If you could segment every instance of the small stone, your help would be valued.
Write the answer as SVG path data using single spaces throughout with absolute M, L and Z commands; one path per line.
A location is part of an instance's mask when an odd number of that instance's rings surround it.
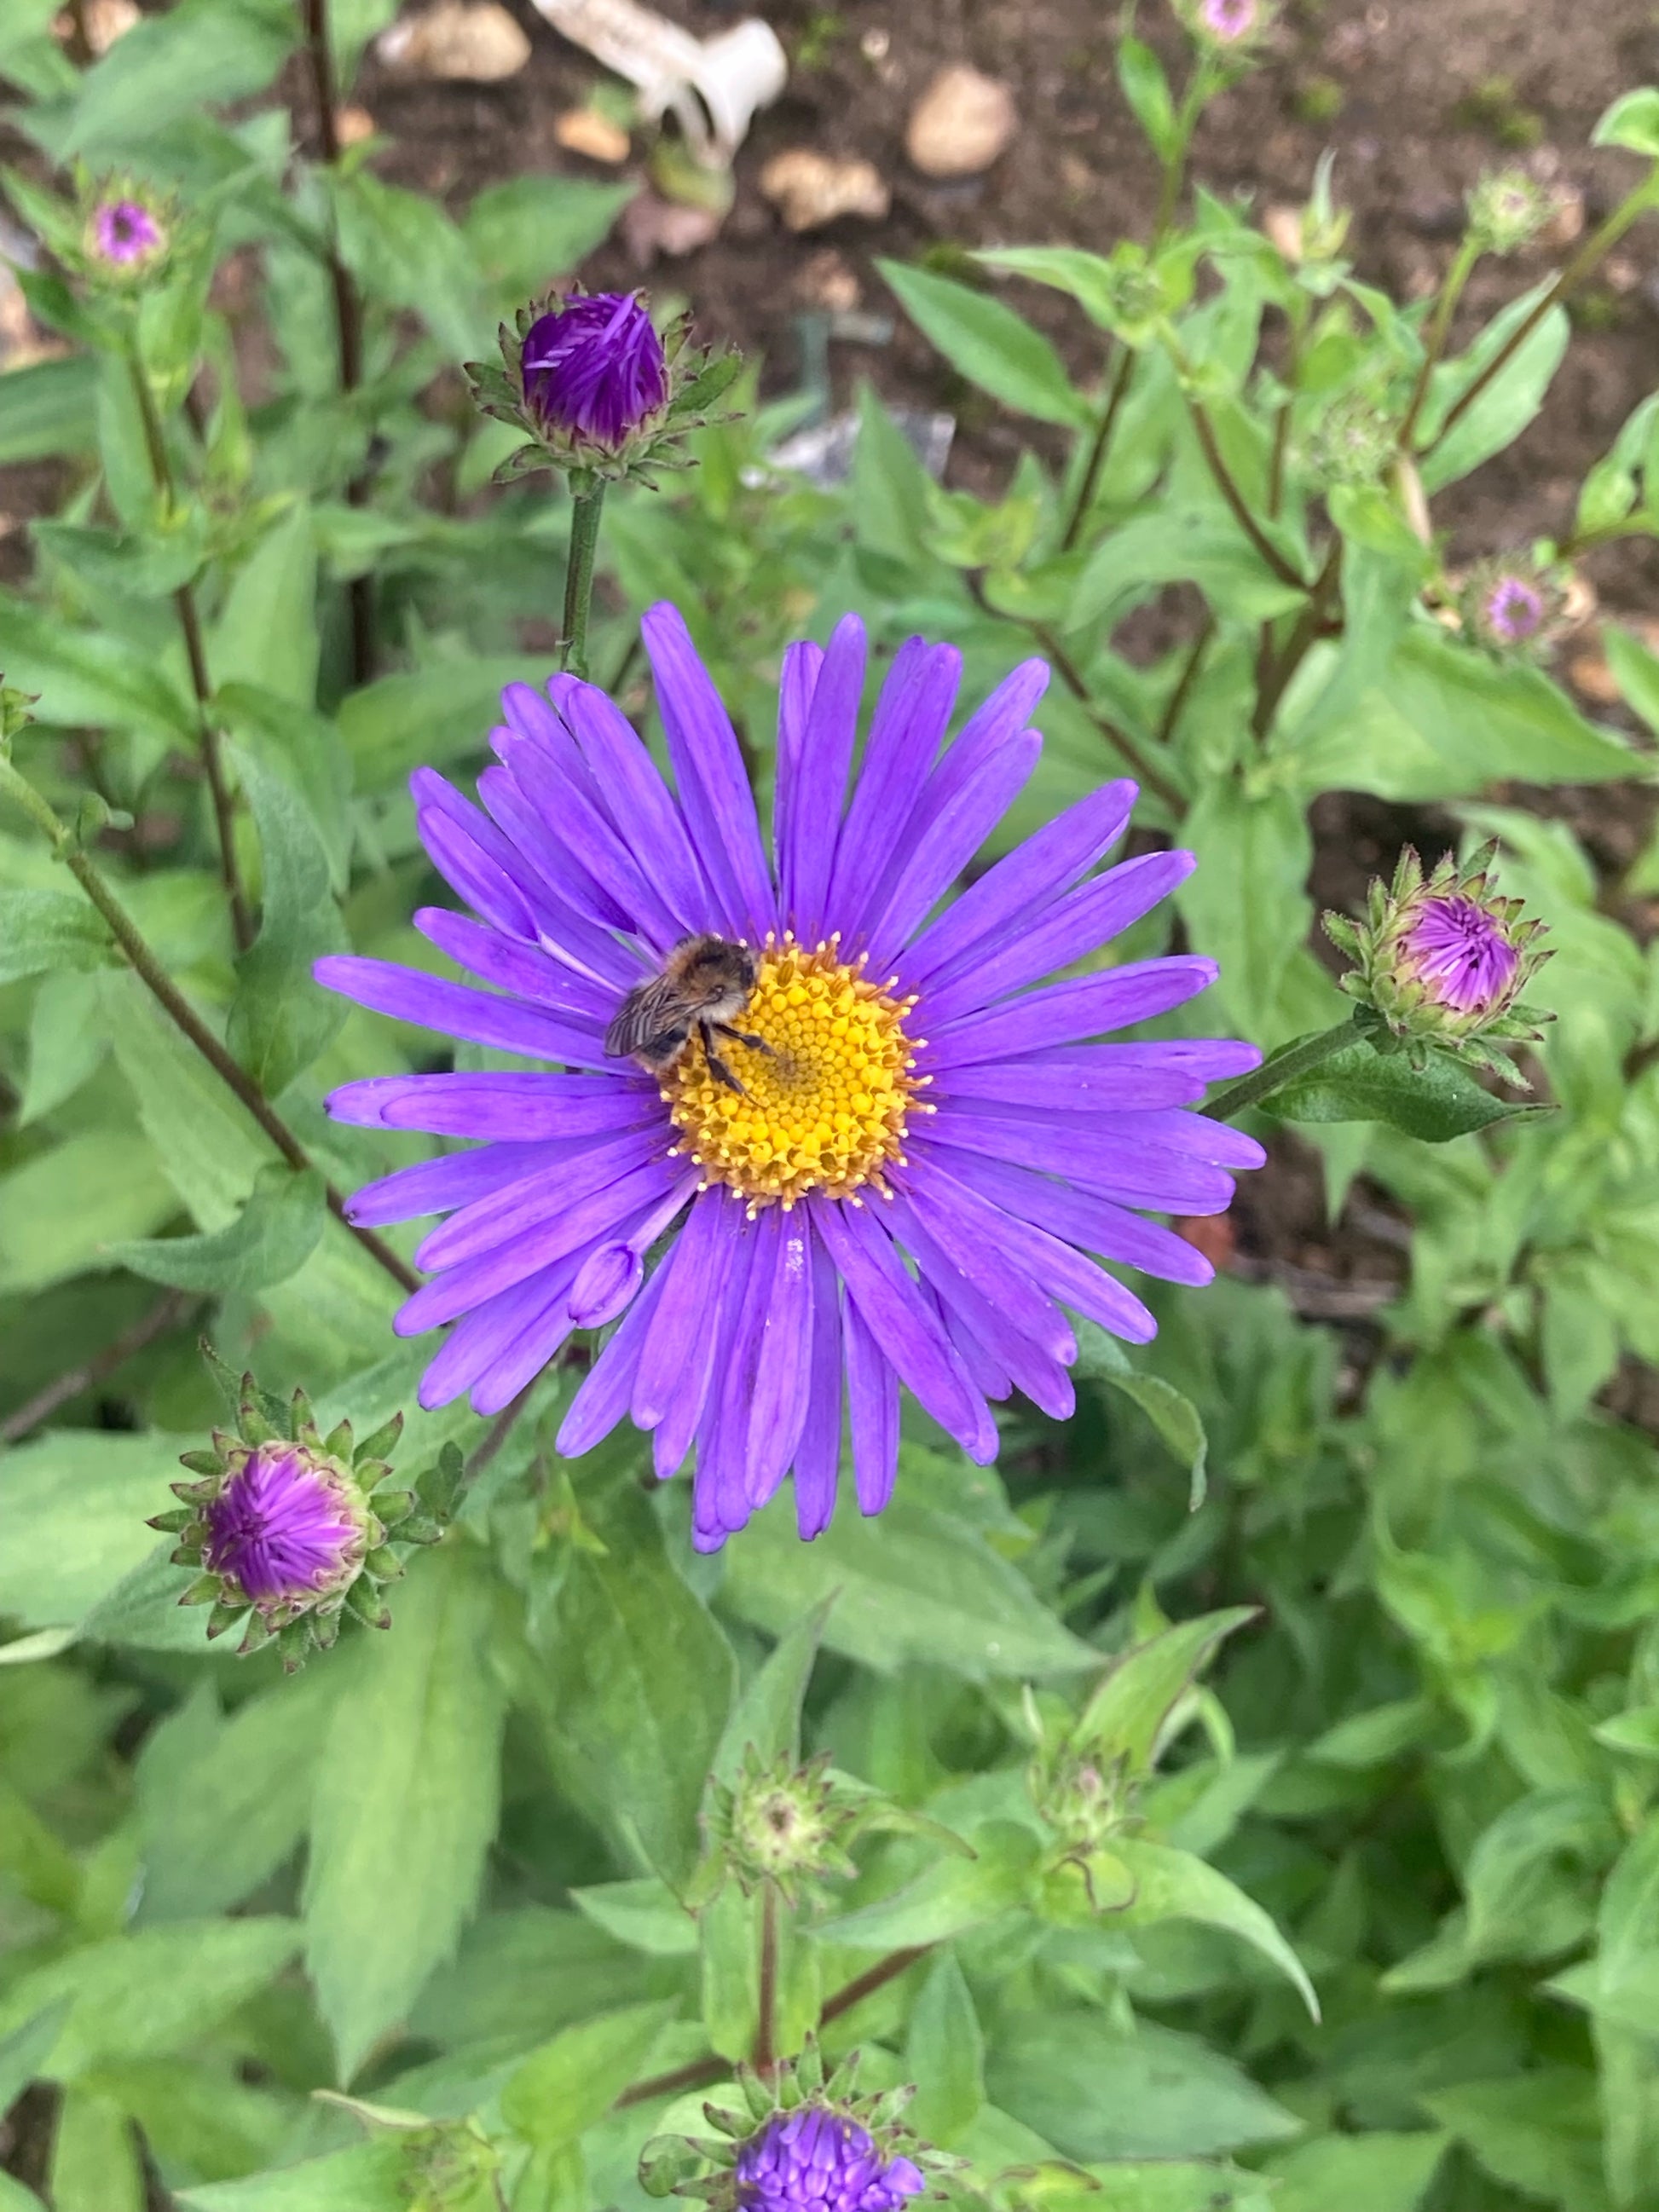
M 834 314 L 852 313 L 860 306 L 862 294 L 858 277 L 843 256 L 833 248 L 825 248 L 810 256 L 795 283 L 798 295 L 805 305 Z
M 532 51 L 528 38 L 509 12 L 495 0 L 438 0 L 438 5 L 396 22 L 377 40 L 376 50 L 382 61 L 410 75 L 492 83 L 511 77 L 525 66 Z
M 563 148 L 593 161 L 613 165 L 625 161 L 631 149 L 629 133 L 616 123 L 589 106 L 566 111 L 555 120 L 554 138 Z
M 623 212 L 620 224 L 623 238 L 635 264 L 647 267 L 661 254 L 675 258 L 708 245 L 720 233 L 723 218 L 715 209 L 676 204 L 647 187 L 636 194 Z
M 1286 261 L 1298 264 L 1304 257 L 1303 211 L 1300 208 L 1283 204 L 1273 204 L 1262 211 L 1261 227 L 1266 236 Z
M 378 127 L 372 114 L 367 108 L 355 103 L 344 106 L 338 112 L 337 127 L 340 143 L 348 146 L 363 143 L 374 135 Z
M 1568 675 L 1574 690 L 1583 698 L 1596 705 L 1610 706 L 1618 703 L 1621 696 L 1620 687 L 1601 649 L 1593 647 L 1574 656 L 1568 666 Z
M 872 162 L 859 157 L 834 157 L 811 148 L 799 147 L 781 151 L 765 164 L 759 179 L 762 195 L 779 208 L 787 228 L 797 233 L 817 228 L 843 216 L 854 216 L 878 221 L 885 217 L 890 208 L 890 191 Z
M 1006 86 L 963 64 L 954 64 L 937 73 L 913 108 L 905 134 L 905 149 L 913 166 L 926 176 L 940 179 L 975 176 L 991 167 L 1012 142 L 1018 123 L 1013 100 Z
M 1558 178 L 1552 180 L 1552 193 L 1555 204 L 1554 211 L 1540 234 L 1540 244 L 1554 251 L 1573 245 L 1583 234 L 1585 225 L 1585 204 L 1583 191 L 1570 180 Z
M 82 19 L 88 47 L 95 59 L 100 58 L 124 35 L 141 21 L 141 12 L 135 0 L 86 0 Z M 53 19 L 53 34 L 64 42 L 73 35 L 73 17 L 67 9 Z

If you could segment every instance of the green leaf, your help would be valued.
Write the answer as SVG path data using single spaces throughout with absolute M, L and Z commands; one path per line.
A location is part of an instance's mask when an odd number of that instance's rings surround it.
M 118 532 L 60 523 L 36 523 L 33 534 L 41 550 L 95 592 L 110 592 L 142 599 L 163 599 L 195 577 L 206 557 L 208 541 L 206 516 L 198 506 L 179 509 L 166 525 L 141 532 Z
M 1130 1649 L 1112 1664 L 1090 1697 L 1073 1729 L 1073 1741 L 1106 1766 L 1121 1759 L 1130 1774 L 1146 1773 L 1156 1761 L 1166 1723 L 1224 1638 L 1256 1617 L 1254 1607 L 1237 1607 L 1196 1617 L 1166 1629 Z
M 1252 1037 L 1272 1040 L 1280 1032 L 1279 999 L 1292 957 L 1306 939 L 1313 913 L 1305 889 L 1314 854 L 1304 805 L 1296 795 L 1278 787 L 1256 792 L 1238 775 L 1220 775 L 1207 782 L 1185 820 L 1182 833 L 1198 857 L 1198 866 L 1176 895 L 1195 951 L 1216 957 L 1221 968 L 1216 990 L 1235 1025 Z
M 877 265 L 912 319 L 958 373 L 1015 411 L 1070 428 L 1083 427 L 1090 418 L 1088 402 L 1074 389 L 1057 354 L 1045 338 L 1005 305 L 951 279 L 882 258 Z
M 293 1855 L 303 1838 L 310 1815 L 313 1780 L 340 1686 L 336 1670 L 314 1666 L 283 1680 L 222 1716 L 213 1685 L 201 1681 L 193 1697 L 154 1729 L 143 1746 L 136 1767 L 140 1848 L 145 1868 L 139 1916 L 145 1923 L 173 1921 L 205 1911 L 224 1911 L 242 1903 Z
M 73 2084 L 64 2095 L 52 2143 L 50 2182 L 54 2212 L 144 2212 L 147 2192 L 137 2148 L 127 2114 L 112 2098 Z
M 675 2008 L 672 2003 L 648 2003 L 610 2012 L 562 2031 L 526 2060 L 510 2078 L 500 2095 L 502 2117 L 520 2136 L 544 2149 L 571 2143 L 605 2114 L 618 2096 L 640 2075 L 665 2022 Z
M 801 1710 L 827 1620 L 836 1601 L 831 1592 L 787 1630 L 732 1706 L 711 1765 L 709 1781 L 731 1788 L 735 1784 L 747 1750 L 751 1749 L 768 1765 L 781 1758 L 799 1760 Z
M 102 2059 L 164 2055 L 190 2048 L 277 1975 L 299 1948 L 298 1923 L 277 1917 L 249 1917 L 227 1921 L 182 1921 L 92 1943 L 21 1975 L 0 1999 L 0 2036 L 6 2035 L 47 2007 L 66 1999 L 70 2008 L 54 2046 L 41 2062 L 41 2071 L 52 2079 L 68 2080 Z
M 296 1173 L 283 1164 L 262 1170 L 241 1215 L 225 1230 L 208 1234 L 115 1243 L 107 1248 L 107 1259 L 150 1280 L 185 1290 L 252 1294 L 289 1279 L 304 1264 L 316 1247 L 325 1222 L 325 1182 L 315 1169 Z
M 1659 161 L 1659 88 L 1643 87 L 1632 89 L 1614 100 L 1597 121 L 1590 140 L 1593 145 L 1622 148 Z
M 654 1516 L 642 1496 L 630 1487 L 612 1491 L 592 1507 L 592 1524 L 605 1549 L 572 1552 L 545 1645 L 552 1726 L 581 1773 L 595 1801 L 672 1885 L 684 1882 L 697 1856 L 696 1817 L 706 1778 L 732 1704 L 733 1667 L 724 1635 L 667 1558 Z
M 1503 2079 L 1472 2081 L 1421 2095 L 1423 2107 L 1468 2148 L 1480 2165 L 1497 2180 L 1528 2197 L 1553 2198 L 1574 2212 L 1601 2212 L 1607 2201 L 1601 2177 L 1594 2075 L 1587 2069 L 1540 2067 Z
M 1273 2177 L 1273 2212 L 1327 2212 L 1339 2204 L 1344 2212 L 1416 2212 L 1439 2166 L 1447 2145 L 1446 2134 L 1438 2130 L 1395 2132 L 1371 2130 L 1361 2134 L 1326 2136 L 1273 2156 L 1267 2169 Z
M 256 688 L 300 707 L 309 708 L 314 702 L 319 649 L 316 605 L 316 554 L 309 511 L 303 502 L 294 501 L 260 539 L 235 576 L 210 641 L 209 659 L 216 686 L 232 684 Z
M 994 2100 L 1073 2160 L 1196 2157 L 1285 2138 L 1299 2131 L 1301 2123 L 1255 2085 L 1241 2069 L 1193 2038 L 1139 2021 L 1127 2034 L 1116 2029 L 1102 2013 L 1052 2008 L 1014 2014 L 987 2061 L 988 2088 Z
M 1179 132 L 1167 76 L 1156 53 L 1141 40 L 1126 33 L 1118 40 L 1117 70 L 1121 88 L 1159 161 L 1167 163 L 1179 149 Z
M 466 659 L 436 662 L 413 673 L 388 676 L 351 693 L 339 706 L 339 726 L 353 762 L 357 788 L 367 794 L 401 782 L 416 766 L 442 766 L 465 754 L 483 752 L 489 729 L 499 718 L 499 693 L 514 681 L 541 684 L 549 674 L 546 656 L 537 658 Z
M 332 181 L 342 257 L 369 298 L 418 314 L 446 351 L 459 361 L 482 352 L 494 335 L 491 317 L 483 297 L 476 259 L 466 239 L 435 199 L 386 183 L 365 168 L 340 174 Z
M 45 978 L 36 988 L 29 1022 L 26 1075 L 17 1110 L 17 1126 L 21 1128 L 34 1123 L 73 1096 L 103 1062 L 108 1052 L 108 1038 L 100 1031 L 97 1018 L 98 992 L 94 973 L 67 969 Z
M 1040 1844 L 1032 1830 L 1012 1821 L 995 1821 L 976 1827 L 971 1838 L 975 1857 L 941 1859 L 895 1893 L 819 1924 L 813 1932 L 823 1941 L 847 1949 L 885 1951 L 947 1942 L 1027 1903 L 1031 1896 Z
M 87 1131 L 33 1157 L 0 1178 L 0 1291 L 35 1291 L 92 1267 L 108 1267 L 108 1243 L 157 1229 L 175 1210 L 170 1193 L 147 1142 L 131 1132 L 106 1129 Z
M 1510 446 L 1537 415 L 1567 347 L 1571 329 L 1565 309 L 1553 306 L 1450 432 L 1442 436 L 1438 427 L 1452 407 L 1530 313 L 1548 286 L 1540 285 L 1501 310 L 1464 354 L 1435 370 L 1425 412 L 1419 471 L 1424 489 L 1431 495 L 1470 472 L 1482 462 Z
M 632 180 L 610 184 L 551 176 L 526 175 L 481 191 L 472 201 L 462 227 L 466 243 L 493 295 L 507 311 L 533 296 L 557 275 L 572 276 L 588 255 L 603 242 L 639 187 Z
M 1074 1372 L 1079 1378 L 1102 1381 L 1139 1406 L 1188 1477 L 1188 1509 L 1196 1512 L 1206 1492 L 1207 1439 L 1201 1417 L 1191 1400 L 1165 1380 L 1135 1369 L 1116 1340 L 1091 1322 L 1076 1323 L 1079 1352 Z
M 1659 732 L 1659 658 L 1634 635 L 1613 623 L 1603 624 L 1601 639 L 1607 662 L 1625 701 L 1650 729 Z
M 85 971 L 105 963 L 111 957 L 107 932 L 94 909 L 81 896 L 55 890 L 0 887 L 0 984 L 45 972 Z
M 256 942 L 238 961 L 238 985 L 227 1022 L 227 1042 L 239 1061 L 268 1096 L 276 1097 L 326 1048 L 343 1024 L 347 1010 L 343 1000 L 315 983 L 311 971 L 314 959 L 343 948 L 346 940 L 332 897 L 329 859 L 307 808 L 290 786 L 239 750 L 238 764 L 258 830 L 263 864 L 261 925 Z
M 249 98 L 269 86 L 300 34 L 292 12 L 263 0 L 185 0 L 163 15 L 149 17 L 117 41 L 86 73 L 64 126 L 52 135 L 51 149 L 61 161 L 72 154 L 95 159 L 140 149 L 175 120 L 204 108 Z
M 1017 1570 L 978 1530 L 934 1508 L 909 1502 L 902 1495 L 877 1518 L 842 1515 L 810 1546 L 799 1543 L 787 1499 L 757 1516 L 728 1556 L 722 1598 L 740 1616 L 778 1636 L 807 1609 L 839 1592 L 823 1632 L 828 1647 L 886 1674 L 913 1662 L 939 1663 L 972 1680 L 1074 1673 L 1097 1662 L 1097 1655 L 1066 1630 Z
M 1278 2212 L 1278 2199 L 1261 2177 L 1233 2166 L 1177 2160 L 1097 2162 L 1088 2172 L 1088 2187 L 1042 2197 L 1045 2212 Z
M 1592 1732 L 1597 1740 L 1613 1749 L 1645 1758 L 1659 1759 L 1659 1704 L 1649 1704 L 1617 1715 L 1595 1725 Z
M 168 1482 L 181 1478 L 178 1455 L 200 1441 L 196 1437 L 54 1429 L 8 1449 L 0 1459 L 0 1611 L 28 1628 L 73 1624 L 155 1548 L 154 1534 L 144 1526 L 145 1517 L 169 1504 Z
M 378 2037 L 406 2013 L 434 1966 L 449 1955 L 474 1905 L 496 1812 L 503 1696 L 488 1652 L 493 1585 L 472 1552 L 453 1542 L 416 1561 L 396 1595 L 394 1630 L 361 1638 L 322 1751 L 304 1896 L 307 1956 L 322 2013 L 334 2038 L 342 2080 L 349 2080 Z
M 70 2000 L 64 1996 L 0 2039 L 0 2111 L 9 2111 L 30 2082 L 40 2077 L 44 2065 L 58 2042 L 70 2010 Z M 3 2200 L 0 2200 L 0 2212 L 3 2212 Z
M 76 355 L 65 359 L 40 362 L 0 374 L 0 466 L 92 451 L 96 444 L 95 401 L 99 380 L 97 363 L 88 356 Z
M 7 683 L 39 696 L 33 715 L 44 725 L 64 727 L 88 726 L 136 732 L 168 744 L 196 745 L 196 710 L 155 665 L 155 653 L 115 636 L 73 629 L 58 618 L 14 599 L 0 597 L 0 630 L 4 630 Z
M 1118 1835 L 1110 1847 L 1134 1876 L 1136 1891 L 1130 1905 L 1111 1916 L 1115 1923 L 1140 1927 L 1170 1919 L 1194 1921 L 1236 1935 L 1273 1964 L 1293 1984 L 1316 2023 L 1321 2018 L 1317 1995 L 1302 1964 L 1270 1917 L 1224 1875 L 1194 1855 L 1140 1838 Z
M 916 2085 L 916 2099 L 906 2118 L 925 2139 L 949 2149 L 971 2124 L 984 2104 L 984 2040 L 971 1992 L 953 1954 L 945 1953 L 934 1962 L 911 2014 L 905 2050 L 905 2073 Z
M 1270 1094 L 1259 1110 L 1291 1122 L 1316 1123 L 1351 1121 L 1381 1121 L 1422 1140 L 1439 1144 L 1503 1121 L 1540 1118 L 1548 1108 L 1505 1103 L 1444 1055 L 1432 1052 L 1421 1070 L 1413 1069 L 1406 1053 L 1380 1053 L 1364 1039 L 1340 1049 L 1308 1075 Z
M 1067 632 L 1109 628 L 1135 604 L 1150 597 L 1160 585 L 1179 580 L 1194 583 L 1221 614 L 1247 623 L 1269 621 L 1304 603 L 1305 594 L 1278 579 L 1218 501 L 1198 507 L 1148 507 L 1103 537 L 1077 578 L 1064 621 Z
M 178 2200 L 186 2212 L 407 2212 L 410 2203 L 408 2150 L 403 2140 L 391 2138 L 357 2143 L 345 2149 L 276 2171 L 182 2191 Z
M 0 2212 L 44 2212 L 42 2200 L 32 2191 L 3 2170 L 0 2170 Z
M 657 1956 L 693 1956 L 698 1949 L 696 1921 L 665 1882 L 653 1875 L 571 1890 L 571 1899 L 586 1917 L 627 1947 Z

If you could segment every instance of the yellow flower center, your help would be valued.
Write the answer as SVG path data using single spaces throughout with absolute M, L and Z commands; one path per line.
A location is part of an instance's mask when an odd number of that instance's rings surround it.
M 911 1073 L 915 1048 L 902 1024 L 915 1000 L 893 997 L 890 987 L 866 979 L 863 956 L 853 965 L 839 959 L 836 936 L 809 951 L 787 935 L 780 945 L 769 936 L 749 1006 L 732 1025 L 761 1046 L 717 1036 L 717 1055 L 744 1088 L 735 1091 L 714 1075 L 697 1034 L 665 1080 L 662 1092 L 682 1136 L 675 1152 L 690 1154 L 708 1182 L 724 1182 L 748 1200 L 750 1214 L 775 1200 L 787 1207 L 811 1190 L 848 1197 L 868 1182 L 883 1190 L 883 1170 L 903 1161 L 902 1139 L 918 1080 Z

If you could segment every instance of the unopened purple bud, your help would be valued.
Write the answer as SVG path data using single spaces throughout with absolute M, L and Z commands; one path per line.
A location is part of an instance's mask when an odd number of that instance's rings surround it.
M 1485 624 L 1492 636 L 1504 644 L 1517 645 L 1534 639 L 1545 622 L 1547 610 L 1544 594 L 1536 586 L 1516 575 L 1500 576 L 1486 594 L 1482 611 Z
M 1513 995 L 1522 957 L 1506 931 L 1503 919 L 1473 896 L 1460 894 L 1425 899 L 1401 936 L 1397 973 L 1419 985 L 1430 1000 L 1459 1016 L 1484 1018 L 1500 1012 Z
M 161 226 L 150 209 L 132 198 L 119 198 L 100 203 L 94 210 L 90 227 L 93 252 L 106 264 L 125 270 L 155 258 L 163 249 L 165 241 Z
M 1249 36 L 1258 27 L 1259 15 L 1258 0 L 1202 0 L 1200 19 L 1204 27 L 1212 37 L 1224 43 L 1235 43 Z
M 868 2130 L 841 2113 L 816 2107 L 776 2115 L 738 2152 L 736 2168 L 737 2204 L 746 2212 L 896 2212 L 926 2187 L 923 2174 L 913 2161 L 902 2156 L 884 2157 Z
M 520 370 L 526 403 L 549 429 L 613 453 L 666 405 L 670 388 L 664 346 L 638 294 L 576 294 L 533 323 L 524 340 Z
M 279 1440 L 257 1447 L 205 1507 L 202 1562 L 207 1571 L 231 1578 L 248 1601 L 263 1613 L 308 1603 L 343 1589 L 355 1578 L 365 1556 L 367 1516 L 356 1489 L 335 1462 L 298 1444 Z

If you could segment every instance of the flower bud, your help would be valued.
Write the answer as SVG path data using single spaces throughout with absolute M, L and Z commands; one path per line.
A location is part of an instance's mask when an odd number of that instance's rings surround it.
M 761 2212 L 894 2212 L 927 2187 L 923 2173 L 915 2162 L 902 2154 L 884 2158 L 867 2130 L 848 2116 L 815 2104 L 788 2114 L 776 2113 L 738 2152 L 736 2172 L 738 2204 Z
M 1548 189 L 1520 168 L 1513 166 L 1481 175 L 1468 198 L 1470 240 L 1483 251 L 1504 256 L 1521 249 L 1540 234 L 1557 214 L 1557 201 Z
M 1558 635 L 1567 595 L 1559 579 L 1525 556 L 1483 562 L 1469 573 L 1460 594 L 1460 609 L 1466 635 L 1502 659 L 1540 656 Z
M 1275 10 L 1270 0 L 1178 0 L 1179 10 L 1190 33 L 1202 44 L 1232 52 L 1240 51 L 1269 27 Z
M 1542 923 L 1520 919 L 1520 902 L 1496 895 L 1489 880 L 1495 842 L 1478 854 L 1466 872 L 1448 854 L 1426 878 L 1415 852 L 1407 848 L 1390 886 L 1373 884 L 1364 924 L 1328 915 L 1325 925 L 1334 941 L 1358 959 L 1358 969 L 1343 979 L 1343 988 L 1370 1006 L 1396 1037 L 1419 1049 L 1433 1044 L 1520 1081 L 1509 1056 L 1491 1049 L 1491 1040 L 1534 1038 L 1545 1015 L 1522 1004 L 1520 994 L 1549 953 L 1537 943 Z
M 323 1441 L 301 1391 L 286 1408 L 260 1391 L 251 1376 L 242 1377 L 235 1431 L 215 1431 L 210 1449 L 191 1451 L 182 1462 L 197 1480 L 172 1485 L 182 1507 L 155 1517 L 149 1524 L 179 1538 L 173 1562 L 199 1570 L 179 1603 L 211 1604 L 210 1638 L 242 1623 L 244 1653 L 276 1638 L 287 1668 L 298 1666 L 308 1649 L 333 1644 L 347 1608 L 373 1626 L 390 1625 L 378 1588 L 403 1573 L 400 1558 L 386 1546 L 434 1540 L 441 1525 L 422 1526 L 412 1512 L 416 1498 L 408 1491 L 373 1493 L 392 1472 L 381 1454 L 394 1444 L 402 1425 L 399 1415 L 354 1450 L 350 1425 L 343 1423 Z
M 1308 441 L 1307 458 L 1311 472 L 1323 487 L 1376 483 L 1395 456 L 1397 447 L 1396 426 L 1388 413 L 1363 390 L 1352 389 L 1337 396 L 1314 425 Z

